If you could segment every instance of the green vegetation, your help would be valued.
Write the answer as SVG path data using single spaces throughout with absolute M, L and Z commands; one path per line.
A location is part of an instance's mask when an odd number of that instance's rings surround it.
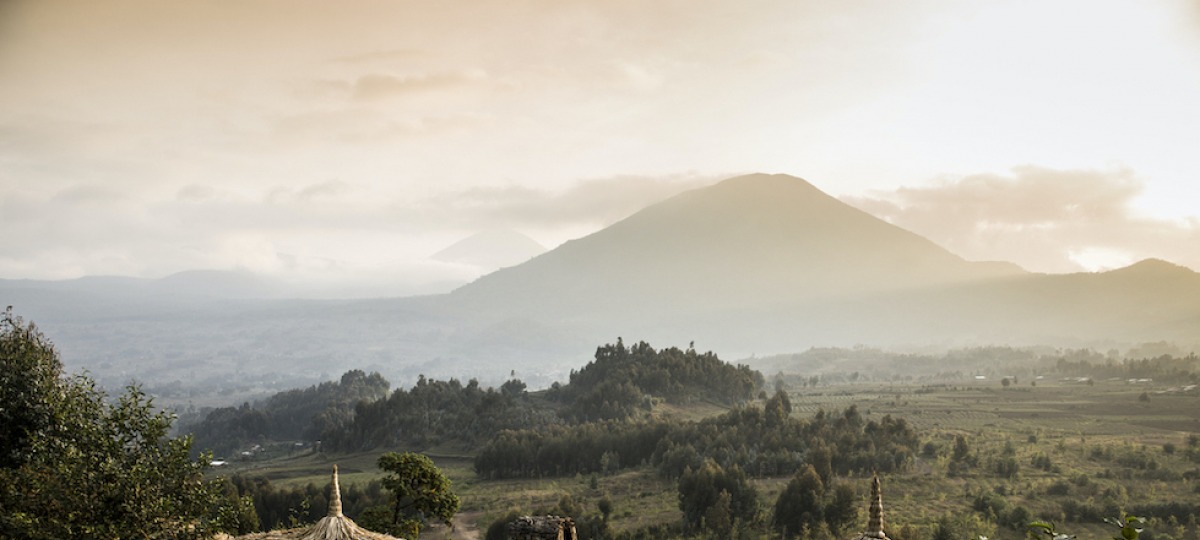
M 112 403 L 86 376 L 67 377 L 54 346 L 31 324 L 27 325 L 9 309 L 0 320 L 0 503 L 0 537 L 16 539 L 109 538 L 186 538 L 224 528 L 218 518 L 218 485 L 201 479 L 208 464 L 207 458 L 190 459 L 190 438 L 168 438 L 171 416 L 154 410 L 151 402 L 138 387 L 130 387 Z
M 79 520 L 56 530 L 63 515 L 40 514 L 23 496 L 61 512 L 57 497 L 85 510 L 139 505 L 119 520 L 145 520 L 157 528 L 144 536 L 169 537 L 186 522 L 197 536 L 218 530 L 242 533 L 314 522 L 326 513 L 329 466 L 341 465 L 343 512 L 363 525 L 415 538 L 418 523 L 427 538 L 497 537 L 514 515 L 546 513 L 573 517 L 582 538 L 793 538 L 831 540 L 862 530 L 868 479 L 877 470 L 883 480 L 888 536 L 896 540 L 1021 539 L 1031 528 L 1058 540 L 1054 524 L 1083 538 L 1108 538 L 1105 517 L 1142 515 L 1140 540 L 1195 540 L 1200 532 L 1200 392 L 1195 389 L 1200 358 L 1162 356 L 1126 362 L 1077 350 L 1031 356 L 1019 350 L 998 348 L 951 353 L 964 364 L 922 379 L 888 378 L 886 371 L 863 369 L 801 373 L 787 370 L 772 378 L 769 396 L 757 371 L 722 363 L 711 353 L 618 344 L 598 347 L 596 360 L 551 390 L 530 392 L 515 378 L 498 389 L 422 378 L 411 388 L 387 392 L 387 381 L 355 370 L 334 381 L 216 414 L 210 424 L 267 413 L 289 426 L 229 437 L 238 444 L 261 444 L 265 451 L 207 472 L 210 482 L 183 483 L 204 493 L 195 506 L 183 507 L 175 478 L 198 479 L 204 463 L 187 459 L 186 440 L 165 437 L 170 422 L 136 388 L 110 404 L 80 378 L 64 378 L 49 341 L 9 314 L 4 336 L 3 508 L 0 537 L 35 538 L 34 525 L 63 537 L 80 536 Z M 96 460 L 113 460 L 113 469 L 96 468 L 99 480 L 114 482 L 116 468 L 133 468 L 121 478 L 143 487 L 138 494 L 111 492 L 66 493 L 67 480 L 52 481 L 48 468 L 75 477 L 86 473 L 75 457 L 31 450 L 50 434 L 72 430 L 72 421 L 91 426 L 61 445 L 98 444 Z M 299 447 L 273 440 L 274 433 L 322 438 L 324 444 Z M 104 443 L 105 433 L 137 433 L 122 446 Z M 66 405 L 99 412 L 61 418 Z M 831 365 L 846 367 L 835 350 L 821 350 Z M 422 493 L 430 494 L 431 506 L 420 508 Z M 358 401 L 335 396 L 346 390 Z
M 543 399 L 527 400 L 521 383 L 512 381 L 506 384 L 507 390 L 483 389 L 474 378 L 464 386 L 458 380 L 440 381 L 428 379 L 422 376 L 410 390 L 398 389 L 385 399 L 358 402 L 351 417 L 341 424 L 331 425 L 321 431 L 321 439 L 326 448 L 339 451 L 354 451 L 402 445 L 426 447 L 442 444 L 456 443 L 470 447 L 482 443 L 502 429 L 513 429 L 558 423 L 553 407 Z
M 904 420 L 886 416 L 879 421 L 864 421 L 856 406 L 851 406 L 835 418 L 820 410 L 811 420 L 790 419 L 778 404 L 787 398 L 781 391 L 762 407 L 755 405 L 735 408 L 726 413 L 696 422 L 660 421 L 645 423 L 589 423 L 538 430 L 501 433 L 480 450 L 475 461 L 476 472 L 487 478 L 559 476 L 573 474 L 607 473 L 648 463 L 655 466 L 664 477 L 679 478 L 687 468 L 698 469 L 709 457 L 726 466 L 734 464 L 758 477 L 791 474 L 810 462 L 829 475 L 874 470 L 889 472 L 905 468 L 919 442 Z
M 852 523 L 858 516 L 857 498 L 852 487 L 845 483 L 838 483 L 828 491 L 821 477 L 812 465 L 808 465 L 791 479 L 775 501 L 773 523 L 774 527 L 785 537 L 795 537 L 808 538 L 828 533 L 839 537 Z
M 864 426 L 872 422 L 882 427 L 885 416 L 904 421 L 920 443 L 905 468 L 883 475 L 888 535 L 897 540 L 961 539 L 982 536 L 1007 540 L 1021 539 L 1030 520 L 1053 520 L 1084 538 L 1109 538 L 1101 520 L 1124 511 L 1146 517 L 1155 539 L 1189 540 L 1196 530 L 1191 517 L 1200 515 L 1195 492 L 1200 462 L 1189 457 L 1189 448 L 1200 448 L 1200 437 L 1191 443 L 1192 427 L 1200 425 L 1197 395 L 1167 394 L 1142 406 L 1136 399 L 1144 388 L 1121 381 L 1086 386 L 1071 382 L 1045 382 L 1037 387 L 1002 389 L 994 380 L 983 383 L 941 387 L 864 384 L 812 388 L 788 393 L 788 424 L 813 425 L 820 411 L 836 406 L 847 407 L 837 414 L 824 413 L 825 424 L 835 424 L 853 404 Z M 476 527 L 481 535 L 511 513 L 534 514 L 548 512 L 575 517 L 578 523 L 607 527 L 607 538 L 679 538 L 688 534 L 724 538 L 777 538 L 782 532 L 776 519 L 780 497 L 797 474 L 763 474 L 743 468 L 747 484 L 757 492 L 754 520 L 731 516 L 728 537 L 713 531 L 710 524 L 723 527 L 723 503 L 718 500 L 699 511 L 704 526 L 685 530 L 679 478 L 664 475 L 660 465 L 620 459 L 621 468 L 602 471 L 494 478 L 476 473 L 471 452 L 452 451 L 437 459 L 463 502 L 456 526 L 465 531 Z M 864 526 L 869 473 L 855 470 L 836 472 L 832 464 L 843 451 L 830 453 L 830 469 L 813 466 L 825 489 L 821 500 L 822 519 L 809 529 L 813 538 L 839 538 Z M 324 489 L 329 462 L 360 463 L 364 472 L 378 454 L 329 454 L 321 451 L 264 463 L 234 464 L 240 468 L 258 467 L 287 481 L 276 488 L 303 492 L 306 481 Z M 766 424 L 766 409 L 783 407 L 774 396 L 697 421 L 656 417 L 623 423 L 632 426 L 708 425 L 719 433 L 732 413 L 756 410 Z M 839 489 L 851 491 L 858 516 L 839 532 L 829 524 L 830 506 Z M 706 456 L 697 448 L 700 460 L 693 473 L 709 463 L 727 471 L 738 465 Z M 1019 466 L 1014 477 L 998 475 L 995 462 L 1012 458 Z M 363 473 L 348 475 L 362 492 L 380 477 Z M 823 462 L 822 452 L 810 447 L 804 461 Z M 590 429 L 616 429 L 622 422 L 589 423 Z M 602 499 L 611 504 L 607 521 L 598 504 Z M 347 506 L 347 514 L 357 519 L 361 508 Z M 1162 449 L 1168 441 L 1178 447 L 1170 455 Z M 356 485 L 343 483 L 344 495 Z M 717 446 L 703 450 L 722 454 Z M 447 452 L 431 447 L 430 454 Z
M 379 373 L 367 374 L 360 370 L 352 370 L 345 373 L 338 382 L 327 382 L 307 388 L 281 392 L 254 406 L 246 403 L 239 407 L 226 407 L 213 410 L 199 423 L 191 427 L 197 448 L 208 449 L 219 455 L 226 455 L 239 448 L 272 441 L 319 440 L 324 432 L 337 429 L 349 422 L 355 417 L 354 407 L 361 402 L 371 402 L 386 396 L 389 384 Z
M 597 349 L 594 359 L 577 372 L 572 369 L 568 386 L 552 386 L 546 397 L 567 404 L 561 415 L 575 421 L 623 419 L 635 416 L 638 410 L 652 408 L 651 395 L 676 404 L 702 400 L 731 404 L 747 401 L 763 384 L 763 375 L 743 365 L 733 366 L 722 361 L 712 352 L 698 354 L 692 347 L 685 351 L 675 348 L 656 350 L 643 340 L 628 349 L 619 337 L 617 343 L 602 346 Z
M 383 531 L 405 538 L 416 538 L 427 525 L 429 520 L 435 519 L 449 526 L 453 517 L 460 507 L 460 498 L 451 491 L 451 482 L 433 463 L 429 457 L 421 454 L 388 452 L 378 459 L 379 468 L 388 473 L 382 480 L 383 486 L 392 492 L 391 499 L 390 520 L 380 518 L 381 507 L 368 509 L 364 516 L 363 526 L 374 530 Z

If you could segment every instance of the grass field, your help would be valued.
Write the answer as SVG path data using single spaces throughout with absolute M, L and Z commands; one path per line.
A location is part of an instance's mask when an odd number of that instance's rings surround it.
M 1188 436 L 1200 433 L 1200 393 L 1151 383 L 1043 381 L 1003 388 L 998 381 L 928 386 L 869 383 L 789 389 L 794 417 L 807 418 L 820 408 L 833 413 L 855 404 L 868 421 L 888 415 L 905 419 L 917 429 L 923 443 L 932 443 L 933 455 L 920 454 L 906 472 L 884 477 L 884 496 L 889 534 L 898 538 L 906 524 L 910 533 L 927 535 L 939 517 L 973 514 L 972 503 L 982 493 L 1002 493 L 1009 505 L 1027 508 L 1030 517 L 1064 522 L 1063 502 L 1070 499 L 1097 504 L 1113 500 L 1122 508 L 1160 502 L 1200 500 L 1195 472 L 1200 465 L 1187 457 Z M 485 480 L 474 475 L 470 452 L 451 448 L 388 448 L 366 453 L 332 456 L 309 451 L 231 465 L 220 472 L 264 475 L 279 485 L 326 484 L 331 464 L 339 464 L 342 484 L 364 483 L 381 476 L 374 461 L 383 451 L 420 451 L 429 454 L 453 481 L 463 503 L 455 531 L 435 529 L 430 538 L 476 538 L 496 518 L 512 510 L 526 513 L 553 506 L 567 494 L 587 513 L 596 513 L 596 502 L 606 495 L 615 503 L 610 525 L 619 531 L 681 520 L 675 483 L 661 479 L 651 467 L 628 469 L 610 476 L 579 476 L 523 480 Z M 948 475 L 949 450 L 958 435 L 965 437 L 979 464 L 956 475 Z M 684 407 L 661 406 L 657 413 L 688 421 L 723 411 L 710 403 Z M 755 479 L 765 516 L 788 478 Z M 1111 535 L 1097 522 L 1060 524 L 1083 538 L 1107 538 Z M 1002 478 L 989 469 L 989 462 L 1008 456 L 1021 466 L 1014 478 Z M 1188 530 L 1161 520 L 1152 525 L 1156 539 L 1178 538 Z M 862 476 L 850 479 L 862 502 L 859 528 L 864 527 L 868 480 Z M 1024 533 L 1001 525 L 978 533 L 1005 539 L 1021 538 Z M 1031 464 L 1041 454 L 1054 464 L 1046 471 Z M 1071 481 L 1068 493 L 1047 494 L 1049 487 Z M 1146 461 L 1153 461 L 1153 474 L 1146 473 Z M 1169 453 L 1163 445 L 1172 445 L 1179 450 Z

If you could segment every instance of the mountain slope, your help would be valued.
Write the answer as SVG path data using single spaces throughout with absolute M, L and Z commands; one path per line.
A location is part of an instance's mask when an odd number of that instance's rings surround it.
M 653 206 L 590 236 L 568 243 L 520 265 L 495 272 L 446 295 L 388 299 L 320 301 L 276 300 L 250 276 L 191 273 L 158 280 L 99 278 L 60 283 L 0 280 L 0 306 L 9 304 L 47 330 L 74 368 L 88 368 L 108 385 L 123 385 L 133 374 L 145 381 L 185 380 L 212 388 L 237 389 L 255 381 L 265 389 L 279 383 L 280 372 L 296 378 L 359 368 L 383 371 L 392 380 L 415 380 L 419 374 L 438 377 L 475 376 L 500 383 L 514 371 L 534 386 L 560 379 L 587 359 L 589 349 L 619 337 L 667 345 L 696 344 L 730 358 L 804 350 L 812 346 L 953 347 L 994 344 L 1121 348 L 1142 342 L 1172 341 L 1187 350 L 1200 350 L 1200 273 L 1162 261 L 1150 260 L 1110 272 L 1051 275 L 1025 273 L 1007 264 L 967 262 L 923 238 L 839 202 L 799 179 L 785 176 L 751 175 L 683 194 Z M 182 291 L 201 293 L 181 299 Z
M 544 247 L 529 237 L 510 229 L 499 229 L 479 232 L 455 243 L 431 256 L 435 260 L 476 266 L 489 271 L 522 263 L 547 251 Z
M 457 290 L 447 298 L 448 305 L 501 319 L 514 316 L 576 328 L 574 335 L 601 341 L 619 335 L 665 343 L 683 343 L 695 338 L 730 355 L 758 351 L 795 351 L 815 345 L 969 345 L 993 343 L 1076 346 L 1113 341 L 1195 340 L 1200 333 L 1200 273 L 1162 261 L 1146 261 L 1112 272 L 1059 275 L 1029 274 L 1010 264 L 968 262 L 919 236 L 842 203 L 800 179 L 784 175 L 748 175 L 678 195 L 585 238 L 575 240 L 519 266 L 497 271 Z
M 856 209 L 824 193 L 803 180 L 791 176 L 756 174 L 729 179 L 709 187 L 690 191 L 650 207 L 595 234 L 565 244 L 522 265 L 492 273 L 451 293 L 456 299 L 478 307 L 529 312 L 569 313 L 584 309 L 625 309 L 635 302 L 642 308 L 668 303 L 673 311 L 682 308 L 714 311 L 742 307 L 788 304 L 804 300 L 896 290 L 990 278 L 1020 271 L 991 264 L 970 263 L 919 236 Z

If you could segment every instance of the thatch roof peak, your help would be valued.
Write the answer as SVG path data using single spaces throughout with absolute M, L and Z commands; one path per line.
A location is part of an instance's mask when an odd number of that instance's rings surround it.
M 332 479 L 331 481 L 332 485 L 328 517 L 343 517 L 338 474 L 338 469 L 336 464 L 333 465 Z
M 331 481 L 332 485 L 328 515 L 312 526 L 261 533 L 257 533 L 235 537 L 231 540 L 402 540 L 389 535 L 366 530 L 359 527 L 350 518 L 343 516 L 337 467 L 334 465 Z
M 889 540 L 883 529 L 883 511 L 881 489 L 881 483 L 878 474 L 874 473 L 872 478 L 871 499 L 869 510 L 869 519 L 867 529 L 862 535 L 862 539 Z

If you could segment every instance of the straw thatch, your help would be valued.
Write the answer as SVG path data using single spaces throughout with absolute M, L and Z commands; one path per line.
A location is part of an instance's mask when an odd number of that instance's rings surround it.
M 889 540 L 883 529 L 883 511 L 880 480 L 877 474 L 873 475 L 871 494 L 871 501 L 869 509 L 869 519 L 866 533 L 862 533 L 860 539 Z
M 337 469 L 335 464 L 332 476 L 332 491 L 328 514 L 315 524 L 311 526 L 231 537 L 219 535 L 217 540 L 402 540 L 389 535 L 370 531 L 360 528 L 350 519 L 343 515 Z

